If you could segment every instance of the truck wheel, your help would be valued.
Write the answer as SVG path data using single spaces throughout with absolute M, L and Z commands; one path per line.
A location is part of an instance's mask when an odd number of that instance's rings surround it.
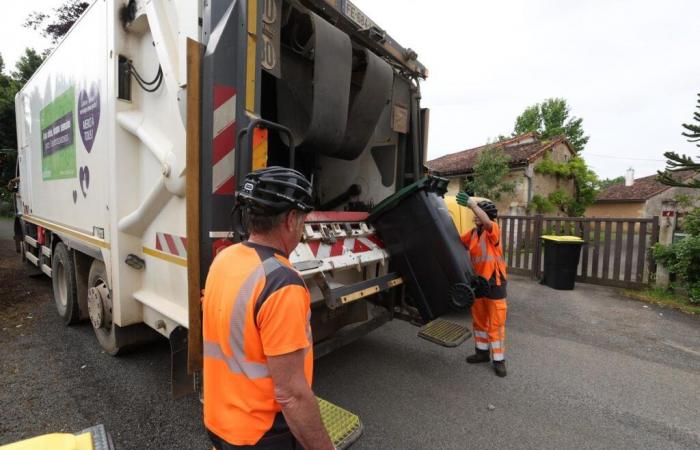
M 109 354 L 113 356 L 119 354 L 120 348 L 116 342 L 115 326 L 112 320 L 113 305 L 112 300 L 112 294 L 108 282 L 106 270 L 104 263 L 98 260 L 93 260 L 90 268 L 88 280 L 88 309 L 90 320 L 98 340 L 102 348 Z
M 80 313 L 77 295 L 77 287 L 75 266 L 72 256 L 66 246 L 62 243 L 58 243 L 54 250 L 52 260 L 52 283 L 54 299 L 59 315 L 67 326 L 77 323 L 80 318 Z

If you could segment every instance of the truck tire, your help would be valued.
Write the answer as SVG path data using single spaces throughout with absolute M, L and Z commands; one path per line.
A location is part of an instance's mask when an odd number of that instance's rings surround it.
M 88 310 L 91 323 L 97 339 L 104 351 L 110 355 L 115 356 L 120 352 L 121 348 L 117 345 L 116 332 L 116 328 L 112 319 L 112 310 L 113 308 L 111 287 L 109 286 L 106 268 L 104 262 L 97 260 L 93 260 L 90 269 L 88 279 Z
M 71 253 L 64 244 L 59 242 L 56 246 L 53 252 L 52 263 L 52 283 L 54 299 L 59 315 L 63 320 L 66 325 L 72 325 L 76 323 L 80 320 L 80 313 L 77 295 L 77 287 L 75 265 Z

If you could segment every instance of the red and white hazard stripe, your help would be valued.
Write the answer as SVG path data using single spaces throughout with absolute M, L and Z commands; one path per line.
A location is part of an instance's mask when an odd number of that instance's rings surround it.
M 384 247 L 383 243 L 375 236 L 369 236 L 360 238 L 337 238 L 336 242 L 332 244 L 323 243 L 319 240 L 310 241 L 306 243 L 314 256 L 319 259 L 324 259 L 330 257 L 340 256 L 347 253 L 352 253 L 356 254 L 370 251 Z
M 236 92 L 234 88 L 222 85 L 214 85 L 214 104 L 213 125 L 212 194 L 228 195 L 233 194 L 235 189 L 234 171 L 235 167 L 235 145 L 236 135 L 235 123 L 236 117 Z
M 156 249 L 160 251 L 184 258 L 187 258 L 187 238 L 160 232 L 156 232 Z

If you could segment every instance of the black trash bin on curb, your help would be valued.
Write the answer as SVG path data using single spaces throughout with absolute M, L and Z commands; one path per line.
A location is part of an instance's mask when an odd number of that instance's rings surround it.
M 575 285 L 575 281 L 581 250 L 584 240 L 576 236 L 564 236 L 544 235 L 540 237 L 543 241 L 544 257 L 544 269 L 542 283 L 555 289 L 562 290 L 573 290 Z
M 475 296 L 476 282 L 469 255 L 460 238 L 442 197 L 447 189 L 448 179 L 429 176 L 406 187 L 383 201 L 373 209 L 368 220 L 373 224 L 391 256 L 391 270 L 399 272 L 406 283 L 407 293 L 412 303 L 418 310 L 423 320 L 430 321 L 452 310 L 463 310 L 472 306 Z

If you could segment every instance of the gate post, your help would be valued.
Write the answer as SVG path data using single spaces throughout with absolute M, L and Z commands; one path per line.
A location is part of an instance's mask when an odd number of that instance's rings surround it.
M 540 276 L 541 254 L 542 250 L 542 242 L 540 238 L 542 234 L 543 226 L 543 215 L 538 214 L 534 216 L 534 228 L 533 232 L 535 245 L 534 246 L 532 267 L 531 270 L 531 278 L 538 279 Z
M 667 200 L 662 202 L 662 212 L 660 220 L 658 243 L 665 245 L 671 245 L 676 226 L 676 202 L 672 200 Z M 669 272 L 663 265 L 657 263 L 656 272 L 656 286 L 664 288 L 668 288 L 670 281 Z

